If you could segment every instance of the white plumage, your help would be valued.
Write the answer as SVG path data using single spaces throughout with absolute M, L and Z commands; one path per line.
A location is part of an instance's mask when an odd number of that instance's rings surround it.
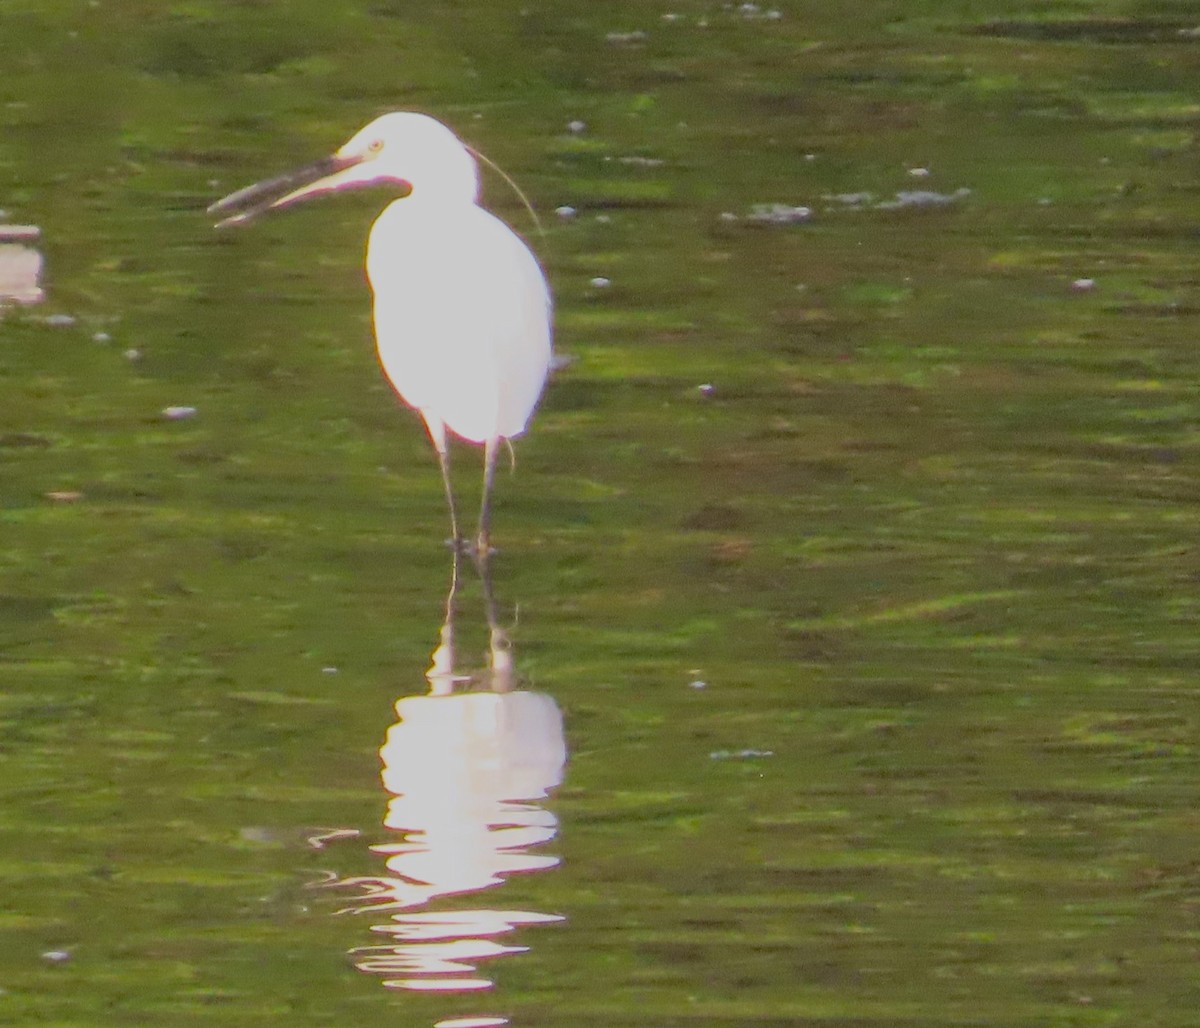
M 365 265 L 374 296 L 374 319 L 379 357 L 387 376 L 403 400 L 422 413 L 441 464 L 451 516 L 454 544 L 461 540 L 450 477 L 447 431 L 485 447 L 485 474 L 476 552 L 485 559 L 489 551 L 490 497 L 498 444 L 524 432 L 542 391 L 551 360 L 551 298 L 543 272 L 528 246 L 505 224 L 479 205 L 478 167 L 471 151 L 443 124 L 422 114 L 397 112 L 380 117 L 361 130 L 334 155 L 298 171 L 243 189 L 214 204 L 210 211 L 230 214 L 220 224 L 240 224 L 260 212 L 333 190 L 387 181 L 406 187 L 409 194 L 390 203 L 371 228 Z
M 551 352 L 548 290 L 537 263 L 522 241 L 503 223 L 479 206 L 423 203 L 415 189 L 410 197 L 393 202 L 373 225 L 367 252 L 367 270 L 374 294 L 374 318 L 380 361 L 398 393 L 432 425 L 439 420 L 455 434 L 476 444 L 523 433 L 543 388 Z

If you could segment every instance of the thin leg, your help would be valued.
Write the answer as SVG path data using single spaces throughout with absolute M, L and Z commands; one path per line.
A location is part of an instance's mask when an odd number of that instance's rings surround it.
M 451 546 L 456 552 L 462 547 L 462 537 L 460 533 L 455 499 L 450 474 L 450 457 L 444 424 L 439 420 L 422 411 L 431 439 L 438 456 L 451 523 Z M 455 564 L 455 574 L 457 577 L 457 563 Z
M 491 437 L 485 442 L 484 461 L 484 473 L 481 505 L 476 553 L 477 560 L 485 563 L 491 554 L 490 541 L 490 518 L 491 496 L 500 439 Z
M 449 512 L 451 531 L 450 543 L 451 547 L 456 553 L 462 546 L 462 537 L 460 532 L 456 506 L 450 475 L 450 466 L 448 449 L 438 449 L 438 455 Z
M 499 624 L 496 611 L 496 606 L 490 565 L 485 563 L 478 568 L 482 586 L 485 615 L 489 630 L 494 634 L 499 628 Z

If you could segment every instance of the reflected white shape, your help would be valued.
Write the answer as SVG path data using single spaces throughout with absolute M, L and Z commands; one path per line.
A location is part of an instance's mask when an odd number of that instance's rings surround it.
M 40 286 L 40 280 L 43 264 L 42 254 L 31 247 L 16 243 L 0 242 L 0 309 L 5 303 L 34 304 L 44 299 L 44 292 Z
M 444 897 L 463 896 L 498 886 L 509 874 L 555 868 L 560 858 L 536 850 L 556 837 L 558 819 L 538 803 L 562 782 L 567 757 L 561 711 L 549 695 L 517 689 L 513 650 L 507 634 L 496 622 L 487 560 L 480 563 L 489 628 L 488 667 L 478 676 L 456 673 L 455 621 L 459 573 L 457 556 L 445 616 L 429 672 L 430 694 L 400 698 L 395 706 L 397 716 L 381 749 L 383 785 L 392 794 L 383 823 L 399 837 L 371 848 L 386 858 L 387 875 L 338 881 L 362 890 L 355 912 L 394 912 L 371 930 L 389 941 L 351 951 L 357 969 L 382 976 L 386 987 L 413 991 L 470 992 L 491 988 L 492 980 L 475 972 L 478 961 L 523 952 L 529 947 L 506 944 L 502 938 L 519 927 L 562 921 L 561 915 L 499 908 L 431 910 L 428 905 Z M 449 1023 L 507 1024 L 505 1019 L 483 1018 Z
M 498 883 L 504 874 L 553 867 L 557 859 L 524 852 L 553 838 L 558 824 L 550 812 L 522 800 L 545 798 L 550 790 L 560 784 L 565 758 L 561 715 L 554 701 L 544 694 L 518 691 L 503 694 L 490 692 L 402 698 L 395 706 L 400 719 L 389 731 L 382 753 L 384 784 L 393 795 L 384 825 L 407 833 L 404 842 L 375 849 L 389 854 L 388 869 L 429 887 L 433 896 L 481 889 Z
M 474 937 L 502 934 L 519 925 L 556 922 L 562 920 L 561 916 L 528 912 L 484 910 L 470 910 L 405 915 L 403 922 L 379 926 L 376 930 L 409 940 L 424 940 L 454 938 L 461 936 L 466 929 Z

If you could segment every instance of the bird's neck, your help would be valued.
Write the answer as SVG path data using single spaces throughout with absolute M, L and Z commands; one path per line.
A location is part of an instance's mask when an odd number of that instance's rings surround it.
M 464 151 L 462 155 L 463 160 L 439 168 L 437 173 L 423 176 L 417 181 L 410 181 L 411 188 L 410 199 L 423 204 L 434 205 L 464 205 L 478 203 L 480 186 L 477 168 L 474 159 Z
M 453 208 L 463 208 L 476 205 L 478 201 L 478 191 L 471 191 L 436 189 L 427 189 L 419 190 L 414 188 L 411 193 L 399 201 L 414 209 L 419 208 L 425 210 L 443 210 Z

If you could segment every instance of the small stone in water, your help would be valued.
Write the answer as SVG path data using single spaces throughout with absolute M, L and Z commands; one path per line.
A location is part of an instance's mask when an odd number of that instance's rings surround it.
M 719 216 L 719 220 L 723 222 L 730 223 L 738 221 L 738 216 L 732 212 L 724 211 Z
M 783 225 L 797 223 L 809 220 L 812 214 L 811 208 L 804 206 L 793 206 L 785 204 L 755 204 L 747 217 L 751 220 L 762 224 Z
M 331 675 L 339 673 L 339 669 L 334 666 L 327 666 L 322 668 L 322 673 L 327 675 Z
M 963 186 L 951 193 L 941 193 L 936 191 L 926 190 L 898 191 L 892 200 L 881 201 L 874 206 L 878 210 L 895 210 L 909 208 L 923 208 L 944 207 L 970 195 L 972 190 Z
M 645 41 L 647 37 L 647 33 L 641 30 L 635 30 L 630 32 L 610 32 L 605 37 L 607 42 L 615 44 L 624 44 L 637 43 Z
M 590 284 L 593 288 L 601 289 L 609 287 L 611 283 L 610 279 L 598 276 L 591 279 Z
M 573 120 L 567 124 L 568 131 L 574 134 L 582 134 L 586 129 L 586 123 L 580 120 Z
M 283 840 L 278 830 L 267 826 L 244 826 L 238 832 L 239 839 L 245 842 L 264 846 L 279 845 Z
M 555 212 L 560 218 L 567 219 L 573 218 L 578 213 L 574 207 L 567 205 L 563 205 L 556 208 Z
M 197 413 L 197 408 L 190 406 L 169 406 L 163 409 L 162 414 L 165 418 L 172 420 L 179 420 L 194 417 Z
M 837 194 L 825 194 L 824 199 L 830 200 L 851 207 L 859 207 L 871 204 L 874 200 L 874 194 L 867 191 L 854 192 Z
M 75 502 L 83 498 L 84 494 L 82 492 L 70 490 L 55 490 L 44 494 L 46 498 L 56 502 Z
M 66 950 L 51 950 L 42 953 L 41 956 L 44 961 L 51 964 L 59 964 L 64 963 L 71 958 L 71 953 Z
M 705 383 L 698 386 L 697 389 L 700 394 L 705 397 L 711 397 L 715 392 L 715 386 L 710 383 Z
M 735 751 L 723 750 L 712 751 L 709 755 L 710 759 L 716 760 L 731 759 L 738 759 L 742 760 L 764 758 L 770 757 L 774 756 L 774 751 L 751 749 L 744 749 Z
M 918 178 L 923 178 L 928 177 L 931 173 L 929 168 L 925 167 L 916 167 L 908 169 L 908 173 L 911 177 Z
M 1095 280 L 1091 278 L 1080 278 L 1073 281 L 1071 285 L 1072 290 L 1080 292 L 1090 291 L 1095 288 Z
M 100 331 L 94 334 L 92 338 L 94 342 L 101 344 L 105 344 L 111 341 L 111 337 L 108 333 Z
M 26 225 L 2 224 L 0 228 L 0 242 L 26 242 L 38 239 L 42 233 L 40 227 L 35 225 Z M 0 211 L 0 218 L 7 217 L 6 212 Z
M 142 356 L 142 352 L 138 349 L 134 348 L 130 348 L 123 351 L 123 355 L 128 361 L 135 362 L 140 360 Z
M 68 327 L 73 326 L 76 322 L 76 317 L 66 314 L 53 314 L 45 317 L 44 321 L 47 326 L 54 327 Z
M 706 688 L 708 683 L 703 680 L 698 679 L 690 682 L 689 687 L 696 690 L 701 690 Z

